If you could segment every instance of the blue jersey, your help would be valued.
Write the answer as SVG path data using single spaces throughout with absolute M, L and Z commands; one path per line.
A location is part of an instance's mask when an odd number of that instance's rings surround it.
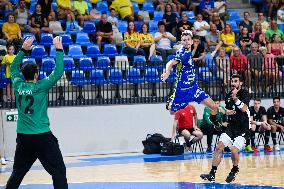
M 179 88 L 189 88 L 194 85 L 196 84 L 195 70 L 195 66 L 192 60 L 192 53 L 189 51 L 185 50 L 185 48 L 181 48 L 177 53 L 173 59 L 174 60 L 176 60 L 180 62 L 176 67 L 176 87 Z

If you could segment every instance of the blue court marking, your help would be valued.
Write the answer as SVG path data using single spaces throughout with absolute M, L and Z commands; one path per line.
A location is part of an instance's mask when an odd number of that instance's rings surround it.
M 237 188 L 246 189 L 284 189 L 281 187 L 266 186 L 252 185 L 228 184 L 212 183 L 200 183 L 180 182 L 91 182 L 87 183 L 70 183 L 68 188 L 71 189 L 201 189 L 205 188 L 220 189 L 218 188 L 227 189 L 239 189 Z M 23 185 L 19 188 L 22 189 L 53 189 L 53 186 L 50 184 L 42 184 L 40 185 L 32 184 L 30 185 Z M 4 189 L 5 188 L 0 186 L 0 189 Z

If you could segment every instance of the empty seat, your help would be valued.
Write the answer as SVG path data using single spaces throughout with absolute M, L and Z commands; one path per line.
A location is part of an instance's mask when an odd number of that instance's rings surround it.
M 64 70 L 67 71 L 71 71 L 75 70 L 75 66 L 74 59 L 70 57 L 64 57 L 63 60 L 64 66 Z
M 102 56 L 98 57 L 96 65 L 96 68 L 99 69 L 105 70 L 109 70 L 111 66 L 109 57 L 105 56 Z
M 96 28 L 95 23 L 91 22 L 84 22 L 83 32 L 90 34 L 94 34 L 96 32 Z
M 109 10 L 108 5 L 106 1 L 100 1 L 96 3 L 96 10 L 100 12 L 107 12 Z
M 136 84 L 143 83 L 145 82 L 144 78 L 141 75 L 140 69 L 136 68 L 132 68 L 128 70 L 127 77 L 128 82 Z
M 155 10 L 154 7 L 153 2 L 149 1 L 145 2 L 143 4 L 143 11 L 147 11 L 148 12 L 151 14 L 153 14 Z
M 89 71 L 94 70 L 94 66 L 92 62 L 92 59 L 90 58 L 84 57 L 86 58 L 80 58 L 79 61 L 79 69 L 85 71 Z
M 149 32 L 157 32 L 158 30 L 158 21 L 152 20 L 149 22 Z
M 104 55 L 111 57 L 111 58 L 117 56 L 118 54 L 117 49 L 115 44 L 105 44 L 104 47 Z
M 82 58 L 83 57 L 84 57 L 81 46 L 79 45 L 69 45 L 69 49 L 68 56 L 78 59 Z
M 146 60 L 145 56 L 139 55 L 138 56 L 134 56 L 133 65 L 133 67 L 138 68 L 142 70 L 144 70 L 146 66 Z
M 119 20 L 118 23 L 118 29 L 121 33 L 125 33 L 127 31 L 127 27 L 128 27 L 127 21 L 123 21 Z
M 159 21 L 163 19 L 163 14 L 165 14 L 161 11 L 154 11 L 154 18 L 152 18 L 156 21 Z
M 50 47 L 50 57 L 51 57 L 55 58 L 56 56 L 56 49 L 52 44 Z M 64 51 L 63 52 L 64 54 Z M 65 57 L 65 54 L 64 55 Z
M 110 68 L 109 75 L 109 81 L 114 84 L 118 84 L 118 85 L 122 84 L 126 82 L 123 78 L 123 75 L 121 70 L 120 69 L 112 68 L 111 70 Z
M 41 37 L 40 42 L 41 45 L 48 46 L 53 45 L 53 35 L 49 33 L 41 33 Z
M 87 33 L 80 32 L 76 34 L 76 44 L 83 46 L 86 46 L 91 44 L 89 37 Z
M 4 88 L 6 85 L 6 79 L 5 72 L 1 72 L 0 75 L 0 88 Z
M 87 46 L 86 56 L 93 58 L 98 58 L 99 56 L 103 56 L 102 55 L 100 51 L 98 45 L 91 45 Z
M 37 45 L 33 47 L 31 52 L 31 56 L 34 58 L 38 59 L 42 59 L 43 57 L 47 56 L 44 46 L 38 45 Z
M 48 58 L 44 58 L 43 57 L 42 62 L 40 69 L 41 71 L 50 72 L 54 69 L 55 65 L 55 61 L 54 58 L 52 58 L 46 57 Z
M 85 77 L 84 71 L 82 70 L 73 70 L 72 73 L 71 80 L 71 84 L 81 86 L 88 84 L 88 82 Z
M 145 80 L 150 83 L 156 83 L 161 82 L 160 76 L 159 75 L 157 69 L 153 68 L 147 68 L 146 71 L 145 76 Z
M 107 82 L 107 80 L 105 80 L 104 75 L 104 74 L 103 70 L 95 69 L 97 70 L 92 70 L 91 74 L 90 75 L 90 81 L 92 84 L 101 85 L 106 84 Z
M 63 46 L 68 46 L 73 44 L 73 41 L 70 34 L 63 34 L 61 35 L 60 35 L 62 39 L 62 42 Z
M 156 68 L 157 69 L 162 70 L 165 66 L 163 62 L 162 56 L 158 55 L 153 55 L 152 57 L 151 55 L 150 62 L 150 67 Z
M 132 2 L 132 6 L 135 14 L 138 14 L 139 10 L 140 12 L 139 6 L 137 2 Z
M 47 77 L 46 72 L 42 71 L 40 71 L 39 74 L 39 80 L 44 79 Z
M 23 64 L 27 64 L 36 63 L 36 60 L 33 58 L 24 58 L 22 61 Z

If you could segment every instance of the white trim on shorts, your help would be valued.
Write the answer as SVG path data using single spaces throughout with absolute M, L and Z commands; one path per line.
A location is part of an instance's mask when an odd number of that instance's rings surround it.
M 233 146 L 239 149 L 240 150 L 244 148 L 245 147 L 246 139 L 242 136 L 238 136 L 232 140 L 226 133 L 222 133 L 219 140 L 220 141 L 226 146 L 224 147 L 228 147 L 231 148 Z

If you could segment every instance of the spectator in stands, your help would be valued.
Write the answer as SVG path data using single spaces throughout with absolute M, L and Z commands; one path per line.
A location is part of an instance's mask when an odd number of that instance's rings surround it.
M 280 7 L 277 12 L 277 20 L 278 28 L 282 31 L 284 31 L 284 3 L 282 0 L 282 3 Z
M 201 12 L 201 13 L 205 20 L 209 21 L 209 20 L 212 15 L 214 11 L 214 0 L 201 0 L 200 5 L 199 3 L 199 8 Z
M 261 23 L 262 31 L 263 33 L 267 33 L 266 32 L 269 28 L 270 27 L 268 22 L 267 22 L 265 17 L 264 14 L 265 13 L 258 13 L 258 18 L 257 22 Z
M 220 41 L 220 37 L 219 39 L 220 33 L 217 29 L 217 28 L 215 24 L 211 24 L 210 27 L 210 31 L 205 37 L 207 44 L 208 49 L 207 47 L 208 52 L 213 52 L 210 54 L 214 57 L 216 53 L 222 45 L 222 41 Z
M 100 50 L 101 48 L 102 42 L 109 43 L 114 43 L 114 40 L 112 27 L 111 23 L 107 21 L 107 15 L 106 13 L 102 13 L 101 17 L 101 21 L 96 24 L 96 31 L 97 43 Z
M 75 16 L 74 11 L 71 6 L 71 0 L 56 0 L 58 7 L 58 18 L 60 19 L 74 22 L 75 20 Z
M 193 0 L 173 0 L 173 2 L 176 6 L 177 12 L 180 13 L 183 11 L 195 11 L 196 6 L 194 4 L 192 1 Z
M 241 31 L 240 38 L 240 42 L 242 53 L 246 55 L 249 53 L 250 46 L 252 42 L 252 40 L 249 34 L 248 33 L 248 29 L 244 27 L 243 27 Z
M 197 65 L 201 66 L 205 64 L 205 50 L 204 46 L 201 42 L 200 37 L 195 35 L 194 37 L 193 35 L 193 44 L 191 46 L 192 55 L 192 59 L 195 63 Z
M 269 7 L 268 14 L 268 20 L 276 19 L 275 18 L 275 16 L 273 16 L 273 13 L 277 11 L 278 9 L 279 4 L 279 0 L 270 0 L 268 3 L 268 9 Z
M 144 51 L 146 56 L 147 56 L 148 60 L 150 60 L 151 56 L 155 54 L 155 41 L 152 34 L 150 32 L 149 34 L 148 25 L 144 23 L 142 26 L 142 30 L 140 34 L 141 43 L 141 47 Z
M 55 13 L 53 9 L 52 8 L 52 4 L 53 0 L 38 0 L 38 2 L 37 3 L 41 5 L 42 9 L 42 13 L 48 21 L 48 16 L 49 17 L 50 17 L 49 19 L 55 19 Z
M 251 52 L 247 55 L 247 59 L 250 69 L 251 74 L 255 81 L 255 85 L 256 87 L 255 92 L 258 93 L 260 92 L 260 86 L 261 84 L 259 83 L 261 79 L 261 78 L 264 74 L 264 69 L 263 71 L 264 66 L 264 63 L 262 55 L 258 51 L 259 48 L 257 43 L 253 42 L 250 47 Z
M 272 37 L 271 43 L 268 43 L 267 48 L 269 55 L 270 53 L 273 54 L 275 56 L 281 56 L 281 55 L 283 56 L 284 55 L 282 45 L 280 42 L 280 40 L 277 34 L 273 34 Z
M 37 4 L 36 6 L 36 10 L 31 16 L 31 27 L 36 30 L 37 38 L 39 42 L 41 32 L 45 32 L 52 33 L 52 30 L 48 27 L 48 23 L 46 17 L 42 14 L 41 9 L 42 9 L 40 4 Z
M 249 93 L 251 93 L 252 92 L 251 87 L 251 74 L 249 65 L 247 61 L 247 59 L 245 55 L 241 54 L 239 47 L 234 47 L 232 53 L 232 54 L 230 58 L 230 68 L 232 73 L 234 74 L 238 74 L 245 78 L 245 79 L 243 80 L 248 82 L 247 85 L 249 89 Z
M 115 30 L 118 30 L 117 26 L 118 26 L 117 12 L 116 11 L 114 8 L 111 8 L 110 11 L 110 17 L 109 15 L 107 21 L 111 23 L 112 25 L 113 32 Z
M 130 21 L 134 21 L 134 10 L 132 4 L 130 0 L 113 0 L 111 5 L 110 8 L 110 9 L 112 8 L 116 10 L 119 14 L 121 19 L 123 20 Z
M 244 29 L 242 28 L 247 28 L 248 30 L 249 35 L 252 33 L 253 29 L 253 23 L 254 22 L 250 21 L 250 13 L 248 12 L 244 12 L 244 20 L 240 22 L 239 27 L 240 30 Z
M 144 51 L 141 47 L 141 41 L 139 33 L 136 30 L 134 22 L 130 21 L 128 24 L 127 31 L 124 35 L 125 48 L 123 49 L 123 53 L 127 54 L 130 60 L 133 61 L 133 57 L 137 55 L 141 55 L 145 56 L 145 52 Z
M 280 42 L 283 42 L 284 40 L 284 36 L 283 31 L 280 30 L 277 25 L 277 21 L 276 20 L 272 20 L 271 22 L 271 26 L 270 27 L 266 32 L 266 41 L 271 41 L 272 39 L 273 34 L 277 34 L 280 39 Z
M 101 12 L 100 12 L 94 8 L 90 11 L 91 20 L 96 22 L 100 20 L 101 18 Z
M 75 14 L 78 20 L 80 26 L 83 27 L 84 25 L 84 21 L 87 21 L 92 19 L 92 17 L 89 13 L 88 6 L 87 2 L 84 0 L 75 0 L 73 4 L 73 6 L 75 10 Z
M 209 24 L 205 21 L 203 20 L 203 16 L 200 14 L 197 15 L 197 19 L 194 23 L 194 28 L 196 32 L 195 34 L 200 37 L 202 42 L 205 42 L 205 37 L 207 34 L 207 30 L 211 29 L 210 28 Z
M 0 10 L 5 10 L 6 11 L 13 10 L 13 6 L 11 2 L 8 0 L 1 0 L 0 3 Z M 4 16 L 5 18 L 5 13 L 4 15 L 5 12 L 2 13 L 0 13 L 3 20 Z
M 224 19 L 225 21 L 225 16 L 227 15 L 226 13 L 227 5 L 225 1 L 221 0 L 218 0 L 214 2 L 214 7 L 215 13 L 217 13 L 223 21 Z M 220 29 L 219 31 L 221 31 Z
M 158 22 L 159 32 L 156 32 L 154 37 L 156 44 L 156 50 L 162 55 L 164 63 L 165 61 L 166 63 L 168 55 L 175 55 L 176 51 L 176 50 L 173 49 L 171 45 L 171 42 L 176 42 L 176 37 L 175 37 L 170 33 L 165 31 L 165 23 L 162 21 L 160 21 Z
M 278 80 L 282 77 L 282 73 L 283 72 L 279 71 L 279 67 L 275 59 L 275 57 L 273 54 L 269 53 L 267 53 L 267 51 L 266 47 L 260 47 L 260 49 L 259 50 L 262 55 L 264 59 L 264 66 L 263 70 L 265 71 L 265 82 L 266 92 L 269 92 L 270 90 L 270 88 L 276 88 L 276 85 L 275 87 L 277 80 Z
M 213 13 L 212 17 L 210 21 L 210 24 L 215 24 L 217 28 L 217 30 L 221 32 L 222 31 L 224 30 L 225 26 L 224 21 L 220 19 L 219 15 L 217 14 L 219 13 Z
M 254 100 L 254 105 L 249 108 L 251 124 L 250 135 L 246 142 L 246 146 L 245 151 L 248 152 L 260 152 L 258 148 L 255 144 L 255 132 L 264 133 L 262 132 L 266 131 L 270 132 L 271 128 L 270 124 L 267 123 L 267 114 L 266 109 L 262 106 L 261 105 L 261 99 L 258 99 L 258 98 Z M 251 143 L 251 147 L 250 145 Z
M 230 64 L 228 56 L 226 56 L 226 53 L 225 48 L 221 47 L 219 51 L 219 53 L 215 60 L 216 60 L 216 64 L 218 69 L 217 74 L 218 72 L 218 77 L 219 77 L 223 80 L 223 84 L 225 88 L 227 88 L 229 83 L 230 75 Z
M 192 30 L 190 31 L 194 30 L 193 24 L 190 22 L 188 20 L 187 14 L 183 12 L 182 14 L 181 21 L 178 22 L 177 27 L 177 41 L 181 41 L 181 35 L 183 31 L 188 30 Z
M 10 102 L 12 96 L 12 101 L 15 101 L 14 90 L 12 86 L 11 80 L 11 76 L 10 65 L 11 65 L 13 61 L 16 56 L 14 53 L 15 49 L 14 50 L 14 46 L 10 45 L 7 48 L 7 55 L 5 55 L 2 61 L 2 65 L 5 65 L 6 67 L 6 79 L 7 87 L 6 85 L 7 93 L 7 101 Z
M 279 144 L 279 140 L 277 143 L 276 138 L 276 132 L 278 131 L 284 133 L 284 108 L 281 107 L 280 97 L 274 97 L 273 100 L 273 106 L 267 109 L 267 114 L 268 122 L 271 126 L 271 135 L 274 147 L 274 151 L 280 151 Z M 268 145 L 267 140 L 266 138 L 265 144 Z
M 254 29 L 252 33 L 251 34 L 251 38 L 253 42 L 260 43 L 265 43 L 260 46 L 266 46 L 266 42 L 264 37 L 264 42 L 263 40 L 261 41 L 259 40 L 259 36 L 261 35 L 265 37 L 265 33 L 263 32 L 261 23 L 260 22 L 256 22 L 254 26 Z
M 232 26 L 230 24 L 226 24 L 225 28 L 222 32 L 220 36 L 221 39 L 223 43 L 223 48 L 224 46 L 227 54 L 231 53 L 233 47 L 234 48 L 236 46 L 235 41 L 235 34 L 232 30 Z
M 170 0 L 158 0 L 157 10 L 159 10 L 165 13 L 166 12 L 166 8 L 167 4 L 170 4 L 173 11 L 174 12 L 178 11 L 177 10 L 176 4 L 172 2 L 174 1 Z
M 7 44 L 13 44 L 13 45 L 15 48 L 15 52 L 16 52 L 21 48 L 22 42 L 22 37 L 21 33 L 20 26 L 16 23 L 15 22 L 16 19 L 14 14 L 13 13 L 9 13 L 8 16 L 8 21 L 3 24 L 2 31 L 6 40 L 7 40 Z
M 55 20 L 55 18 L 51 16 L 48 17 L 48 22 L 49 26 L 48 26 L 52 32 L 53 34 L 58 35 L 64 33 L 62 26 L 60 22 Z
M 166 4 L 166 8 L 165 12 L 163 16 L 163 20 L 166 26 L 166 31 L 171 33 L 175 36 L 176 35 L 176 31 L 178 20 L 176 13 L 172 12 L 172 8 L 171 4 Z
M 202 132 L 206 135 L 207 135 L 207 148 L 206 152 L 208 153 L 212 153 L 212 142 L 214 133 L 218 135 L 221 135 L 222 131 L 223 133 L 224 131 L 227 126 L 227 122 L 223 122 L 223 117 L 225 114 L 225 107 L 221 105 L 220 104 L 220 100 L 216 99 L 214 101 L 216 105 L 218 108 L 218 112 L 216 115 L 216 119 L 221 125 L 222 123 L 222 127 L 218 126 L 216 126 L 211 122 L 210 117 L 210 111 L 209 107 L 206 106 L 204 109 L 203 117 L 200 123 L 200 128 Z
M 176 137 L 177 133 L 183 136 L 185 140 L 187 148 L 190 149 L 192 144 L 193 144 L 201 140 L 203 136 L 203 134 L 197 125 L 197 115 L 195 107 L 192 105 L 190 104 L 185 107 L 185 108 L 178 111 L 175 114 L 173 126 L 172 137 L 172 141 L 174 141 Z M 195 136 L 194 137 L 191 141 L 190 139 L 191 135 Z

